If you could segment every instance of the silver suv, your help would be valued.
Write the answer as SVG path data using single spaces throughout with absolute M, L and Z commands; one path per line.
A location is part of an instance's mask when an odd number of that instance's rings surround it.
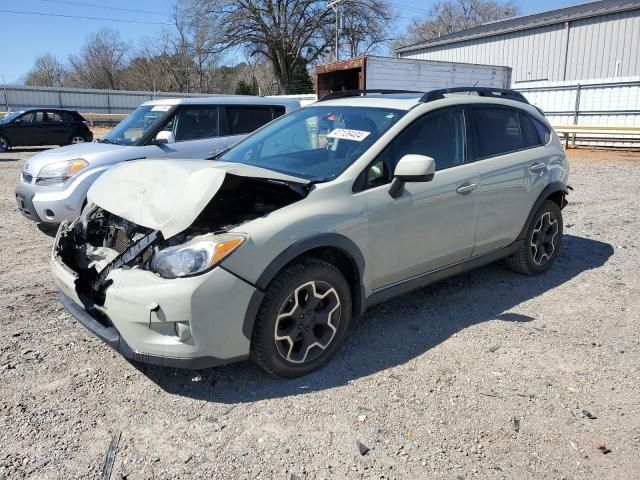
M 64 305 L 81 323 L 129 359 L 169 366 L 200 368 L 252 358 L 259 366 L 278 376 L 295 377 L 315 370 L 333 355 L 345 337 L 350 321 L 371 305 L 451 275 L 501 259 L 518 272 L 535 276 L 548 270 L 558 255 L 563 231 L 562 208 L 566 205 L 568 165 L 560 142 L 543 115 L 515 91 L 480 88 L 431 91 L 427 93 L 338 92 L 276 120 L 213 159 L 200 161 L 134 161 L 115 167 L 101 177 L 89 191 L 89 204 L 77 221 L 60 226 L 50 265 Z
M 94 143 L 84 143 L 44 151 L 31 157 L 25 166 L 15 193 L 18 207 L 25 217 L 36 222 L 56 223 L 77 218 L 86 202 L 88 189 L 97 178 L 117 163 L 167 154 L 194 152 L 202 158 L 226 148 L 240 140 L 247 134 L 289 111 L 300 107 L 298 100 L 274 97 L 234 96 L 210 97 L 154 100 L 144 103 L 121 122 L 112 130 Z

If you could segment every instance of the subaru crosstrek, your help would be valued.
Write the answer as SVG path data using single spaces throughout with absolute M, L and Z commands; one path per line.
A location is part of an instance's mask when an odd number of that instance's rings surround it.
M 543 114 L 515 91 L 470 87 L 464 96 L 456 89 L 418 93 L 337 92 L 268 124 L 228 150 L 209 160 L 140 160 L 119 165 L 102 175 L 89 190 L 89 203 L 78 220 L 60 225 L 50 264 L 63 304 L 82 324 L 130 360 L 197 369 L 250 358 L 261 367 L 277 376 L 294 377 L 313 371 L 330 358 L 345 338 L 350 321 L 371 305 L 445 277 L 501 259 L 518 272 L 533 275 L 545 273 L 558 256 L 563 232 L 562 208 L 566 205 L 568 166 L 562 146 Z

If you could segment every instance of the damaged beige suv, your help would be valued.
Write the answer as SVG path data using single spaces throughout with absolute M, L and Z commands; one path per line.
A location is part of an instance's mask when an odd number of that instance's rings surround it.
M 559 251 L 563 227 L 561 209 L 566 205 L 568 166 L 560 142 L 543 115 L 517 92 L 484 88 L 435 90 L 427 93 L 378 91 L 338 92 L 272 122 L 228 150 L 209 160 L 140 160 L 118 165 L 99 178 L 88 193 L 89 203 L 78 220 L 60 225 L 50 264 L 63 304 L 82 324 L 128 359 L 167 366 L 202 368 L 250 358 L 275 376 L 294 377 L 313 371 L 331 357 L 345 337 L 351 319 L 371 305 L 445 277 L 504 258 L 513 269 L 526 274 L 540 274 L 550 268 Z

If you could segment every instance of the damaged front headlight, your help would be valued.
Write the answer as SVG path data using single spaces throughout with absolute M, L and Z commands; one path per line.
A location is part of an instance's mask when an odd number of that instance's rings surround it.
M 226 233 L 217 235 L 209 234 L 198 236 L 183 244 L 156 251 L 150 263 L 150 270 L 164 278 L 173 278 L 189 276 L 205 272 L 218 264 L 226 257 L 234 251 L 247 239 L 246 235 L 233 233 Z
M 87 166 L 88 162 L 84 159 L 80 158 L 73 158 L 75 159 L 66 160 L 52 163 L 44 166 L 38 173 L 36 177 L 36 184 L 41 185 L 56 185 L 64 183 L 68 179 Z

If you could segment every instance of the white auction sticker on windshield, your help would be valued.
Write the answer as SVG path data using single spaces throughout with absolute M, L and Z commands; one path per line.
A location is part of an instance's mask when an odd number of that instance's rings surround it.
M 160 111 L 164 112 L 168 111 L 171 107 L 171 105 L 156 105 L 152 107 L 151 111 Z
M 327 138 L 333 138 L 349 140 L 361 142 L 372 132 L 356 130 L 337 128 L 327 134 Z

